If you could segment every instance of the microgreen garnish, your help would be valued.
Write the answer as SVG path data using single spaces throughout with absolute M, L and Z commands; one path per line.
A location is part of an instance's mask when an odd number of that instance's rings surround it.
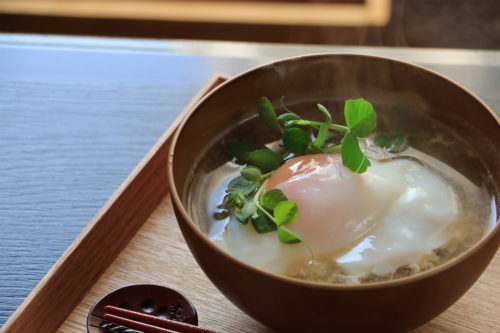
M 309 135 L 303 130 L 299 128 L 289 128 L 285 129 L 282 136 L 283 144 L 287 150 L 295 155 L 302 155 L 306 150 L 309 144 Z
M 279 226 L 283 226 L 291 224 L 295 222 L 298 218 L 298 208 L 295 202 L 286 200 L 280 202 L 274 207 L 273 211 L 276 223 Z
M 258 233 L 265 233 L 277 230 L 278 238 L 283 243 L 296 243 L 304 241 L 285 226 L 293 224 L 298 218 L 299 212 L 296 203 L 288 200 L 285 194 L 279 189 L 265 190 L 269 178 L 276 169 L 288 159 L 294 156 L 317 153 L 340 153 L 344 165 L 355 173 L 364 173 L 371 164 L 360 147 L 359 140 L 368 137 L 376 126 L 376 115 L 371 104 L 363 99 L 349 100 L 345 101 L 344 112 L 346 125 L 335 124 L 330 113 L 324 105 L 316 104 L 317 109 L 323 114 L 324 121 L 317 121 L 305 120 L 285 106 L 282 97 L 280 106 L 285 112 L 278 116 L 270 100 L 266 97 L 261 97 L 257 103 L 257 111 L 264 124 L 281 135 L 283 146 L 286 151 L 279 153 L 266 148 L 254 150 L 250 144 L 240 141 L 229 143 L 226 150 L 234 159 L 236 163 L 247 166 L 241 170 L 241 175 L 233 179 L 226 190 L 228 194 L 225 198 L 222 207 L 228 210 L 233 209 L 237 220 L 242 224 L 246 224 L 250 221 Z M 374 143 L 386 148 L 397 146 L 401 138 L 376 137 Z M 310 247 L 304 242 L 312 254 Z
M 363 99 L 358 99 L 356 100 L 347 100 L 345 104 L 344 113 L 347 126 L 349 130 L 345 135 L 342 141 L 342 146 L 341 153 L 343 164 L 354 172 L 357 173 L 364 173 L 371 164 L 359 147 L 358 138 L 363 138 L 369 136 L 376 126 L 376 115 L 371 104 Z
M 272 189 L 262 194 L 269 178 L 271 173 L 263 174 L 259 168 L 255 166 L 248 166 L 241 170 L 241 175 L 233 179 L 228 185 L 226 191 L 228 194 L 223 202 L 222 207 L 226 209 L 234 209 L 235 217 L 241 224 L 247 224 L 250 220 L 258 233 L 264 233 L 282 229 L 283 226 L 292 224 L 298 219 L 298 209 L 295 203 L 288 200 L 282 191 L 278 189 Z M 286 231 L 287 238 L 280 236 L 284 232 L 278 232 L 278 238 L 286 243 L 299 242 L 302 240 L 297 236 L 293 237 L 294 234 L 290 231 Z
M 249 162 L 253 163 L 258 167 L 262 169 L 262 171 L 267 172 L 275 169 L 280 166 L 283 162 L 282 156 L 275 152 L 269 149 L 262 149 L 260 150 L 256 150 L 248 154 Z
M 362 138 L 367 137 L 373 131 L 376 126 L 376 115 L 371 104 L 363 99 L 358 99 L 356 100 L 347 100 L 345 103 L 344 113 L 346 121 L 347 126 L 350 132 L 355 135 Z
M 248 155 L 253 149 L 251 145 L 245 142 L 241 141 L 237 141 L 236 142 L 232 142 L 228 144 L 227 143 L 226 149 L 229 155 L 235 158 L 235 162 L 238 164 L 242 165 L 247 163 L 248 159 Z
M 254 182 L 260 180 L 262 176 L 262 173 L 260 169 L 254 166 L 248 166 L 241 170 L 241 174 L 246 180 Z
M 320 104 L 317 104 L 318 109 L 324 114 L 325 118 L 325 122 L 321 123 L 319 129 L 318 134 L 315 141 L 312 143 L 315 148 L 321 149 L 321 148 L 325 142 L 327 133 L 332 122 L 332 118 L 330 114 L 326 108 Z
M 260 117 L 267 126 L 276 131 L 281 133 L 283 131 L 278 121 L 273 105 L 267 97 L 263 97 L 258 100 L 257 107 L 258 112 Z
M 352 132 L 347 132 L 343 139 L 341 151 L 342 161 L 344 165 L 356 173 L 362 173 L 366 171 L 370 163 L 359 147 L 359 143 L 355 135 L 352 134 Z
M 278 237 L 281 242 L 289 244 L 297 243 L 302 241 L 299 237 L 287 228 L 283 227 L 280 227 L 278 230 Z

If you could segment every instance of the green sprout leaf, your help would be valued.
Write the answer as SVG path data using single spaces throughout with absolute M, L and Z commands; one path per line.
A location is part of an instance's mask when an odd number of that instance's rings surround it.
M 278 121 L 273 105 L 267 97 L 262 97 L 258 100 L 257 107 L 259 116 L 268 127 L 277 132 L 282 133 L 282 129 Z
M 286 122 L 292 120 L 301 120 L 301 118 L 297 115 L 293 113 L 284 113 L 277 117 L 277 120 L 280 122 Z
M 278 230 L 278 237 L 281 242 L 289 244 L 298 243 L 302 241 L 301 238 L 288 229 L 284 227 L 279 227 Z
M 361 173 L 365 172 L 370 165 L 371 165 L 369 161 L 363 153 L 359 147 L 358 139 L 349 131 L 344 137 L 342 144 L 341 155 L 343 164 L 351 170 L 356 173 Z
M 246 189 L 253 182 L 247 181 L 244 177 L 240 176 L 239 176 L 231 180 L 227 187 L 226 192 L 233 194 L 239 193 Z
M 300 155 L 304 153 L 309 143 L 309 137 L 307 133 L 303 130 L 298 128 L 290 128 L 285 130 L 284 130 L 282 138 L 284 145 L 288 151 L 296 155 Z
M 274 210 L 277 204 L 283 201 L 284 201 L 288 200 L 284 193 L 279 189 L 272 189 L 270 190 L 265 192 L 260 199 L 260 202 L 262 206 L 263 207 L 270 210 Z
M 249 153 L 248 155 L 249 161 L 256 165 L 258 167 L 264 172 L 267 172 L 275 169 L 282 164 L 283 160 L 282 156 L 268 149 L 260 149 L 262 150 L 257 150 Z
M 368 102 L 363 99 L 358 99 L 354 100 L 350 99 L 346 101 L 344 111 L 346 123 L 351 133 L 358 137 L 364 138 L 371 134 L 376 126 L 377 119 L 372 105 Z
M 226 149 L 229 155 L 234 158 L 236 159 L 236 163 L 241 165 L 247 163 L 248 159 L 248 155 L 253 149 L 251 145 L 245 142 L 241 141 L 235 141 L 237 142 L 232 142 L 227 144 Z
M 248 166 L 241 170 L 241 175 L 247 180 L 251 182 L 256 182 L 260 180 L 262 176 L 262 173 L 260 169 L 254 166 Z
M 286 200 L 287 201 L 282 201 L 275 205 L 273 213 L 274 213 L 275 222 L 278 226 L 289 225 L 295 222 L 298 218 L 298 208 L 295 202 Z
M 237 207 L 241 207 L 248 201 L 253 197 L 258 189 L 258 183 L 254 183 L 247 180 L 243 176 L 238 176 L 232 180 L 228 185 L 226 192 L 231 194 L 225 198 L 222 204 L 224 208 L 228 209 L 235 206 Z
M 238 221 L 242 224 L 247 224 L 250 218 L 251 217 L 257 212 L 257 208 L 254 202 L 252 201 L 248 201 L 242 206 L 244 207 L 236 207 L 235 210 L 235 215 Z
M 258 210 L 256 214 L 252 217 L 251 222 L 255 229 L 258 233 L 265 233 L 273 231 L 275 231 L 277 228 L 276 224 L 272 221 L 263 213 L 259 210 Z

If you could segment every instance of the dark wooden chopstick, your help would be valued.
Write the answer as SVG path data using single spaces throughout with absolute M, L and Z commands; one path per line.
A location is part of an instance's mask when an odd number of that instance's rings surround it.
M 180 332 L 157 326 L 146 323 L 115 315 L 109 314 L 103 314 L 103 318 L 113 323 L 121 325 L 131 329 L 138 330 L 142 331 L 146 333 L 180 333 Z
M 141 330 L 146 333 L 218 333 L 218 332 L 186 323 L 163 318 L 158 317 L 151 315 L 125 309 L 108 305 L 104 308 L 108 313 L 103 314 L 103 318 L 117 324 L 123 325 L 133 329 Z

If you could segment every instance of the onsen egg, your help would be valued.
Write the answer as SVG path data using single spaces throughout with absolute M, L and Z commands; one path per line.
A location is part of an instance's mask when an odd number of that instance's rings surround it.
M 273 173 L 265 189 L 280 188 L 289 200 L 296 202 L 299 210 L 298 221 L 288 227 L 305 241 L 316 255 L 326 255 L 345 271 L 354 276 L 360 276 L 372 273 L 383 274 L 393 271 L 402 266 L 416 263 L 420 257 L 447 243 L 452 233 L 445 232 L 456 219 L 459 212 L 458 200 L 453 190 L 441 177 L 414 160 L 402 158 L 383 162 L 371 161 L 371 165 L 364 174 L 355 174 L 343 166 L 339 155 L 316 154 L 300 156 L 289 160 Z M 295 260 L 308 255 L 304 245 L 296 244 L 292 245 L 279 243 L 275 233 L 257 234 L 251 225 L 241 225 L 233 218 L 226 228 L 223 236 L 214 241 L 240 259 L 270 271 L 281 273 Z
M 320 253 L 329 250 L 340 250 L 360 239 L 376 226 L 382 216 L 387 213 L 387 206 L 383 203 L 392 202 L 401 194 L 401 187 L 397 185 L 399 181 L 389 183 L 385 177 L 378 177 L 368 182 L 358 175 L 353 173 L 343 165 L 339 155 L 322 154 L 300 156 L 289 161 L 273 173 L 265 189 L 277 188 L 281 189 L 289 200 L 296 202 L 299 209 L 299 218 L 297 222 L 289 227 L 301 237 L 309 243 L 314 252 Z

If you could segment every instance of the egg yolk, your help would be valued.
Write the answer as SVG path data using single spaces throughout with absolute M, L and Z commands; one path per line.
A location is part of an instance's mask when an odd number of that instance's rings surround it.
M 313 251 L 320 252 L 334 249 L 340 251 L 344 250 L 360 240 L 376 226 L 377 216 L 383 213 L 373 188 L 366 185 L 363 178 L 359 175 L 353 173 L 343 166 L 340 155 L 320 154 L 313 154 L 296 157 L 288 161 L 274 172 L 266 186 L 266 190 L 277 188 L 282 190 L 289 200 L 296 202 L 299 210 L 299 216 L 297 222 L 288 227 L 312 246 Z

